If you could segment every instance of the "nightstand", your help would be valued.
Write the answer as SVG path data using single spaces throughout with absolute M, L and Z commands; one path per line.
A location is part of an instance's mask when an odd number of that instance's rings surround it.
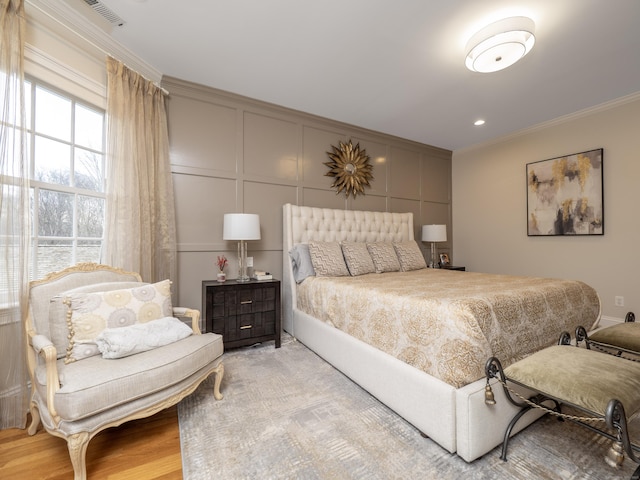
M 466 271 L 466 267 L 464 266 L 457 266 L 449 265 L 445 265 L 440 267 L 442 269 L 452 270 L 461 271 Z
M 202 307 L 206 332 L 214 332 L 222 335 L 225 349 L 249 345 L 270 340 L 275 340 L 275 347 L 279 348 L 281 344 L 281 318 L 280 295 L 280 280 L 271 280 L 240 282 L 234 280 L 220 281 L 202 281 Z

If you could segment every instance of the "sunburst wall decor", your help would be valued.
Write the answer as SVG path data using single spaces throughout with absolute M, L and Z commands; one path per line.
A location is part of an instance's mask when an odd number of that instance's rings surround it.
M 360 149 L 359 142 L 354 147 L 350 139 L 348 143 L 339 142 L 339 147 L 331 146 L 333 151 L 327 153 L 331 161 L 323 163 L 331 170 L 324 175 L 336 178 L 331 187 L 336 189 L 336 195 L 344 190 L 347 199 L 351 194 L 355 198 L 357 194 L 364 194 L 364 186 L 370 187 L 370 182 L 373 178 L 372 171 L 373 167 L 369 162 L 369 157 L 364 149 Z

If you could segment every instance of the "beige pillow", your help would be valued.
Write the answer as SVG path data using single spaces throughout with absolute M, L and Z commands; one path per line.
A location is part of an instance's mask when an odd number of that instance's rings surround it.
M 416 241 L 408 241 L 406 242 L 394 242 L 393 245 L 401 266 L 401 271 L 409 271 L 423 269 L 427 267 L 424 257 Z
M 172 312 L 170 280 L 166 280 L 153 284 L 149 284 L 134 288 L 88 293 L 70 293 L 65 300 L 68 306 L 67 323 L 69 330 L 69 344 L 64 363 L 68 363 L 92 356 L 100 354 L 95 338 L 106 328 L 118 328 L 171 316 Z
M 345 263 L 341 247 L 338 242 L 309 242 L 309 251 L 312 263 L 316 276 L 349 276 L 349 272 Z
M 66 298 L 73 293 L 81 293 L 100 292 L 123 289 L 134 288 L 147 284 L 147 283 L 128 281 L 121 281 L 119 282 L 108 282 L 85 285 L 66 291 L 50 299 L 49 314 L 50 338 L 56 349 L 58 359 L 65 357 L 69 344 L 69 330 L 67 322 L 67 314 L 69 309 L 65 302 Z
M 375 273 L 375 266 L 367 248 L 366 243 L 356 242 L 342 242 L 341 246 L 343 255 L 350 274 L 353 276 L 361 275 L 371 273 Z
M 367 248 L 374 264 L 376 273 L 400 271 L 401 267 L 399 261 L 392 243 L 388 242 L 378 242 L 374 243 L 367 243 Z

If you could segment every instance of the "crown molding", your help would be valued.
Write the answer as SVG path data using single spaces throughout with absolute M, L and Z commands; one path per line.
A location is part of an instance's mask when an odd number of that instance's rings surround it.
M 100 17 L 89 7 L 79 0 L 26 0 L 26 5 L 35 9 L 62 27 L 64 29 L 54 29 L 67 40 L 73 43 L 78 42 L 78 36 L 81 41 L 86 42 L 103 53 L 117 59 L 150 80 L 159 83 L 162 79 L 162 73 L 144 60 L 119 43 L 109 35 L 111 29 L 109 24 Z M 69 1 L 76 2 L 76 7 L 72 6 Z M 29 18 L 29 12 L 27 8 L 27 15 Z
M 628 95 L 565 115 L 556 118 L 545 122 L 540 123 L 524 129 L 480 143 L 454 151 L 454 155 L 464 153 L 478 149 L 487 147 L 512 140 L 522 136 L 546 129 L 563 124 L 601 112 L 640 100 L 640 91 Z

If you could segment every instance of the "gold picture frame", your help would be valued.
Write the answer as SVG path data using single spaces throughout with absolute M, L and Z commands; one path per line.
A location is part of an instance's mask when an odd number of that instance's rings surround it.
M 336 194 L 344 192 L 347 199 L 351 194 L 355 198 L 357 194 L 364 194 L 364 186 L 370 187 L 370 182 L 373 178 L 372 172 L 373 166 L 369 163 L 370 159 L 363 148 L 361 151 L 359 143 L 354 146 L 350 139 L 347 143 L 339 142 L 339 147 L 331 146 L 333 151 L 327 153 L 331 161 L 323 163 L 330 169 L 325 175 L 336 178 L 330 188 L 336 188 Z

